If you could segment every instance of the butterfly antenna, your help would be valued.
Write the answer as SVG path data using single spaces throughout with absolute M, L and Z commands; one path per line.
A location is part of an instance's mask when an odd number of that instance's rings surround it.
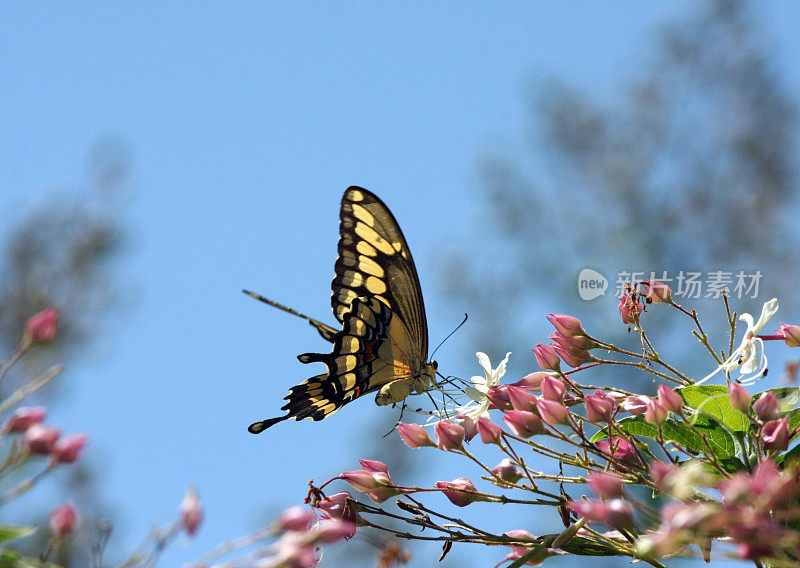
M 436 352 L 444 343 L 448 339 L 465 324 L 468 319 L 468 314 L 465 313 L 465 316 L 462 322 L 442 340 L 437 346 L 434 350 L 430 357 L 432 359 Z
M 249 290 L 243 289 L 242 292 L 253 298 L 276 308 L 307 320 L 308 322 L 312 321 L 314 319 L 289 307 L 269 299 L 261 295 Z

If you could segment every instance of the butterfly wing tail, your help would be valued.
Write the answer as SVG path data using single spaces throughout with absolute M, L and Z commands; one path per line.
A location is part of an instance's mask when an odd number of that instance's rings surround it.
M 283 416 L 275 418 L 259 421 L 252 424 L 248 427 L 248 431 L 254 434 L 258 434 L 262 432 L 277 423 L 285 420 L 291 417 L 289 414 Z
M 281 408 L 288 412 L 283 416 L 256 422 L 249 426 L 248 431 L 255 434 L 260 433 L 279 422 L 293 418 L 299 420 L 310 418 L 315 421 L 319 421 L 334 413 L 351 399 L 342 397 L 334 384 L 328 378 L 328 374 L 321 374 L 308 379 L 301 384 L 291 388 L 289 395 L 284 398 L 289 401 Z

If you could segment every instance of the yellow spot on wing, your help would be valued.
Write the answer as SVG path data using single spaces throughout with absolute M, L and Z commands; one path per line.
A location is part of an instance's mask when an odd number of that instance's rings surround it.
M 375 220 L 372 214 L 369 213 L 363 206 L 354 204 L 352 207 L 353 214 L 358 220 L 363 222 L 373 228 L 375 224 Z
M 355 388 L 356 384 L 356 378 L 355 374 L 351 372 L 345 374 L 340 377 L 340 381 L 346 391 L 350 391 Z
M 347 195 L 350 201 L 358 202 L 363 201 L 364 197 L 364 193 L 358 190 L 354 189 L 349 191 L 348 190 Z
M 356 249 L 360 254 L 365 255 L 369 257 L 375 257 L 377 254 L 377 250 L 366 241 L 360 240 L 356 244 Z
M 351 270 L 347 270 L 342 274 L 341 281 L 342 285 L 351 287 L 355 287 L 360 286 L 363 282 L 363 276 L 361 273 Z
M 357 359 L 355 355 L 343 355 L 345 356 L 340 356 L 335 359 L 336 364 L 337 374 L 341 374 L 354 369 L 357 363 Z
M 396 249 L 373 229 L 364 223 L 357 222 L 355 228 L 356 235 L 367 241 L 373 246 L 385 254 L 391 255 L 395 253 Z
M 376 262 L 373 259 L 363 255 L 360 255 L 357 260 L 358 265 L 358 269 L 363 272 L 370 275 L 379 277 L 383 277 L 385 273 L 384 269 Z
M 365 282 L 366 286 L 370 293 L 375 294 L 381 294 L 386 292 L 387 288 L 386 283 L 379 279 L 373 276 L 369 276 Z
M 346 336 L 342 338 L 342 352 L 347 353 L 355 353 L 360 349 L 361 343 L 358 338 L 351 336 Z

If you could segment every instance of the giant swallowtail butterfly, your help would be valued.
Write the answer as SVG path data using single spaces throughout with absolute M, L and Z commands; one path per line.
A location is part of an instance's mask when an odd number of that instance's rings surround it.
M 322 420 L 353 400 L 369 393 L 377 392 L 375 400 L 379 406 L 403 401 L 410 394 L 428 391 L 435 379 L 437 364 L 427 360 L 428 336 L 426 316 L 418 276 L 409 248 L 398 224 L 389 209 L 377 196 L 363 188 L 352 186 L 345 191 L 341 202 L 338 253 L 332 285 L 332 307 L 334 316 L 342 326 L 339 330 L 285 306 L 246 290 L 249 295 L 287 312 L 307 320 L 333 347 L 330 354 L 308 353 L 297 356 L 302 363 L 323 362 L 328 372 L 312 377 L 291 389 L 284 407 L 286 415 L 256 422 L 249 426 L 250 433 L 259 433 L 278 422 L 292 418 Z

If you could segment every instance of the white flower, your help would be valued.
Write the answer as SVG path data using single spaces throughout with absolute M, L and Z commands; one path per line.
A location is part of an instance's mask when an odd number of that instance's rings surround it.
M 753 375 L 744 380 L 738 380 L 742 384 L 752 384 L 761 378 L 767 367 L 767 359 L 762 340 L 758 336 L 761 330 L 778 310 L 778 300 L 774 298 L 764 304 L 758 321 L 754 321 L 753 315 L 744 312 L 739 319 L 747 324 L 747 327 L 739 347 L 732 352 L 731 356 L 709 375 L 700 380 L 696 384 L 701 384 L 720 371 L 730 373 L 738 368 L 740 375 Z
M 475 404 L 470 404 L 458 406 L 455 410 L 456 416 L 463 414 L 474 420 L 481 416 L 487 416 L 489 407 L 492 402 L 486 397 L 490 389 L 500 384 L 500 380 L 506 372 L 506 367 L 510 353 L 509 351 L 496 368 L 492 368 L 489 358 L 484 352 L 476 352 L 479 364 L 483 369 L 486 377 L 474 376 L 471 379 L 473 386 L 464 388 L 464 392 Z

